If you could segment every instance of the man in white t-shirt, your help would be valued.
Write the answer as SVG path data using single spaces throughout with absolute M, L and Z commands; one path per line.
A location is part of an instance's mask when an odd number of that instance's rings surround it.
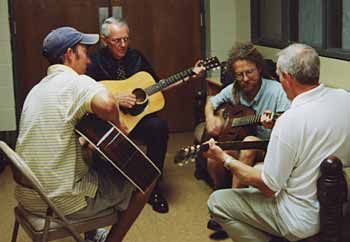
M 270 141 L 262 170 L 248 166 L 226 154 L 211 139 L 209 151 L 205 155 L 221 162 L 238 176 L 240 180 L 251 187 L 244 189 L 227 189 L 214 192 L 210 197 L 208 203 L 209 210 L 214 219 L 223 226 L 225 230 L 235 242 L 258 241 L 269 241 L 273 235 L 286 238 L 291 241 L 296 241 L 319 233 L 319 204 L 316 193 L 317 180 L 320 174 L 320 164 L 328 156 L 335 155 L 343 161 L 344 165 L 348 165 L 350 154 L 350 94 L 343 90 L 331 89 L 319 83 L 320 61 L 317 52 L 312 48 L 303 44 L 294 44 L 279 52 L 277 66 L 277 72 L 284 90 L 291 101 L 291 107 L 277 121 L 272 132 Z

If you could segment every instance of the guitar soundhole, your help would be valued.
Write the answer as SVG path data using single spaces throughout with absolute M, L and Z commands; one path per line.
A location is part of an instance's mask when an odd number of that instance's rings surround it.
M 142 89 L 141 88 L 138 88 L 134 89 L 132 93 L 136 96 L 136 104 L 140 105 L 145 103 L 147 100 L 147 96 L 146 92 Z

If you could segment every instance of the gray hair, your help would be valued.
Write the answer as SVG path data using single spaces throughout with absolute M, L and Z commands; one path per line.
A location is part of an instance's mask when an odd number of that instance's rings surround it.
M 304 44 L 296 43 L 289 46 L 282 50 L 278 54 L 278 59 L 277 64 L 280 72 L 288 73 L 294 77 L 298 82 L 302 84 L 311 85 L 318 84 L 319 80 L 320 70 L 320 61 L 318 53 L 311 47 Z
M 124 27 L 124 26 L 128 27 L 128 26 L 127 22 L 123 19 L 119 18 L 110 17 L 106 19 L 105 19 L 101 26 L 101 35 L 108 37 L 110 34 L 110 30 L 109 26 L 111 25 L 115 25 L 119 27 Z

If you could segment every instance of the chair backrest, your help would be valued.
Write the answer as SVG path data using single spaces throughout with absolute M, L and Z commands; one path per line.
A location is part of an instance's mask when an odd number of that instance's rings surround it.
M 65 217 L 63 213 L 58 209 L 48 197 L 45 192 L 45 190 L 40 182 L 30 168 L 22 158 L 12 149 L 4 142 L 0 140 L 0 149 L 3 153 L 8 159 L 16 173 L 15 178 L 16 182 L 20 180 L 22 185 L 25 180 L 25 186 L 28 186 L 35 190 L 40 196 L 41 198 L 48 206 L 53 212 L 62 222 L 65 227 L 71 232 L 73 237 L 78 241 L 84 241 L 76 230 L 71 226 L 69 222 Z

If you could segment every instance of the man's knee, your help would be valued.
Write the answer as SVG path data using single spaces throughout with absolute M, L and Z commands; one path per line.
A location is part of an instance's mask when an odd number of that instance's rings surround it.
M 258 137 L 254 136 L 247 136 L 242 140 L 245 141 L 259 141 L 260 139 Z
M 223 195 L 225 192 L 225 190 L 219 190 L 215 191 L 210 195 L 207 203 L 209 212 L 210 214 L 213 218 L 221 220 L 222 219 L 227 219 L 226 213 L 224 212 L 225 210 L 223 207 L 224 202 L 225 200 L 223 196 Z
M 216 193 L 220 191 L 216 191 L 214 192 L 210 195 L 208 200 L 207 203 L 209 212 L 211 216 L 215 216 L 215 212 L 217 211 L 218 204 L 217 200 Z
M 248 165 L 253 166 L 257 160 L 255 159 L 263 157 L 262 152 L 261 150 L 251 149 L 248 150 L 242 150 L 240 153 L 240 155 L 239 160 L 244 163 Z M 257 141 L 261 140 L 257 137 L 253 136 L 248 136 L 244 138 L 244 141 L 248 141 L 249 142 L 253 141 Z
M 166 121 L 160 118 L 155 118 L 150 121 L 148 126 L 149 130 L 151 133 L 162 137 L 167 139 L 168 137 L 168 125 Z

